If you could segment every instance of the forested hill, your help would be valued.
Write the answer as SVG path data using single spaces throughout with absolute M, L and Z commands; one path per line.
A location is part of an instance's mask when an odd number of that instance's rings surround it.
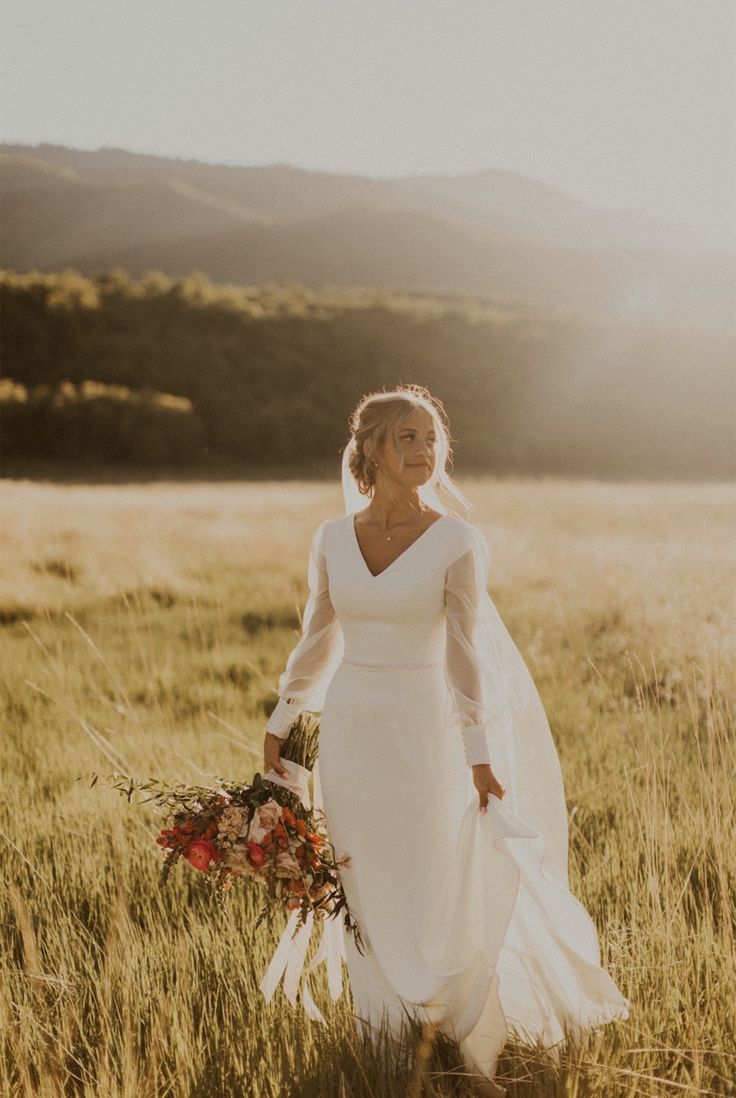
M 452 423 L 457 470 L 621 476 L 728 477 L 735 471 L 730 338 L 713 335 L 705 353 L 702 335 L 667 335 L 643 324 L 589 320 L 560 313 L 517 309 L 488 300 L 342 291 L 314 293 L 300 286 L 215 286 L 202 274 L 175 280 L 153 270 L 138 282 L 118 268 L 88 278 L 73 270 L 53 274 L 1 272 L 3 453 L 95 457 L 144 463 L 156 460 L 195 462 L 205 454 L 229 455 L 255 467 L 336 459 L 346 439 L 348 415 L 363 392 L 404 382 L 424 383 L 444 401 Z

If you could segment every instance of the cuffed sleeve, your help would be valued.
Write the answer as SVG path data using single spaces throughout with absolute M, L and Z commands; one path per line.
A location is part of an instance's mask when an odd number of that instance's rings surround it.
M 296 719 L 301 711 L 300 705 L 291 698 L 280 698 L 272 712 L 266 725 L 266 731 L 280 738 L 285 739 L 289 729 Z
M 289 656 L 278 683 L 279 700 L 266 725 L 266 731 L 285 739 L 290 727 L 303 710 L 320 709 L 326 683 L 331 676 L 338 655 L 341 630 L 330 597 L 327 567 L 323 543 L 326 523 L 322 522 L 314 534 L 310 545 L 308 565 L 308 595 L 302 619 L 301 636 Z
M 446 647 L 445 673 L 447 682 L 459 716 L 466 760 L 469 766 L 479 763 L 490 763 L 488 724 L 483 694 L 482 658 L 477 645 L 477 634 L 487 582 L 489 566 L 489 550 L 480 530 L 468 525 L 470 546 L 458 555 L 447 568 L 445 581 Z

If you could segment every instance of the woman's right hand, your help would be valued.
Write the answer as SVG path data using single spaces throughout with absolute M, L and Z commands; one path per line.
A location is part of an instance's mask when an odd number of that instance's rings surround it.
M 280 757 L 280 752 L 281 748 L 285 742 L 285 738 L 281 738 L 267 732 L 264 739 L 264 773 L 271 769 L 281 776 L 288 779 L 290 776 L 289 772 L 281 762 Z

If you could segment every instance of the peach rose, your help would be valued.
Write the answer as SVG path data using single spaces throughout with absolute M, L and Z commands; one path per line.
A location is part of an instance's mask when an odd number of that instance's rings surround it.
M 282 812 L 281 806 L 275 800 L 271 799 L 263 805 L 258 806 L 251 822 L 249 833 L 249 838 L 258 844 L 267 833 L 273 830 L 280 821 Z
M 223 865 L 227 867 L 234 875 L 246 875 L 252 877 L 257 875 L 257 871 L 249 862 L 247 856 L 242 850 L 231 850 L 226 852 L 223 858 Z
M 289 851 L 280 851 L 276 857 L 276 868 L 275 872 L 277 877 L 298 878 L 301 871 L 299 864 Z

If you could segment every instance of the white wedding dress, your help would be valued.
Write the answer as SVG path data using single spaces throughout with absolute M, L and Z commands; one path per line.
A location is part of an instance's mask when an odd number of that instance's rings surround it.
M 323 809 L 330 842 L 352 860 L 340 872 L 348 904 L 361 929 L 366 952 L 362 956 L 340 917 L 324 920 L 321 947 L 301 977 L 312 918 L 294 935 L 297 912 L 293 912 L 260 987 L 269 1000 L 285 971 L 284 989 L 293 1003 L 301 981 L 302 1003 L 310 1017 L 324 1021 L 307 986 L 309 972 L 325 961 L 332 998 L 339 996 L 344 957 L 357 1016 L 374 1027 L 384 1018 L 397 1036 L 407 1013 L 433 1022 L 458 1041 L 467 1065 L 491 1077 L 508 1034 L 555 1045 L 568 1032 L 628 1017 L 630 1004 L 602 966 L 594 921 L 568 888 L 566 811 L 559 762 L 538 692 L 516 648 L 491 606 L 487 590 L 489 548 L 480 528 L 446 511 L 384 570 L 372 575 L 361 552 L 352 512 L 320 523 L 312 539 L 308 567 L 309 593 L 300 636 L 279 679 L 279 700 L 266 729 L 283 737 L 300 711 L 321 711 L 319 753 L 314 783 L 314 805 Z M 503 801 L 490 795 L 487 814 L 481 814 L 470 765 L 489 760 L 506 791 Z M 495 680 L 489 678 L 487 651 L 494 648 Z M 486 697 L 494 680 L 498 696 Z

